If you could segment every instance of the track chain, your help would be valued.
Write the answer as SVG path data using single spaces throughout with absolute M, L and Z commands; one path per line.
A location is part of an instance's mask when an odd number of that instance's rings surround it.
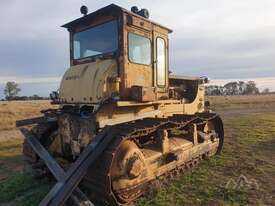
M 89 187 L 89 190 L 93 191 L 91 195 L 93 199 L 106 200 L 109 204 L 114 205 L 126 205 L 131 202 L 137 200 L 135 199 L 146 192 L 144 191 L 152 190 L 152 188 L 156 188 L 156 185 L 163 184 L 166 180 L 168 181 L 183 173 L 182 172 L 190 169 L 196 165 L 202 157 L 197 157 L 191 161 L 161 176 L 156 180 L 143 183 L 122 192 L 118 192 L 114 193 L 112 189 L 110 173 L 114 155 L 117 151 L 121 143 L 126 140 L 130 140 L 137 142 L 139 138 L 142 138 L 149 135 L 154 135 L 160 129 L 182 129 L 190 124 L 202 124 L 217 117 L 214 114 L 209 117 L 200 118 L 200 117 L 196 115 L 188 116 L 174 116 L 168 119 L 152 119 L 140 120 L 135 122 L 122 124 L 116 126 L 120 131 L 124 131 L 119 135 L 121 136 L 114 137 L 114 141 L 110 145 L 94 167 L 91 168 L 91 173 L 87 176 L 83 182 Z
M 125 205 L 136 200 L 136 198 L 148 191 L 154 190 L 161 186 L 165 186 L 173 179 L 196 166 L 203 156 L 196 157 L 191 161 L 179 166 L 154 180 L 143 183 L 127 190 L 124 190 L 123 193 L 115 193 L 112 189 L 111 177 L 110 172 L 115 153 L 116 153 L 121 143 L 126 140 L 130 140 L 138 143 L 138 140 L 149 135 L 155 135 L 158 130 L 163 129 L 171 130 L 172 129 L 182 129 L 186 127 L 190 124 L 202 124 L 207 121 L 217 118 L 217 114 L 208 114 L 200 115 L 196 115 L 175 115 L 170 118 L 157 119 L 155 118 L 149 118 L 142 120 L 138 120 L 134 122 L 120 124 L 113 126 L 115 130 L 119 130 L 119 135 L 115 136 L 109 146 L 93 166 L 90 168 L 89 173 L 82 182 L 88 189 L 93 200 L 99 201 L 101 206 L 102 204 L 109 205 Z M 39 174 L 39 178 L 48 174 L 47 170 L 45 167 L 33 153 L 29 151 L 28 145 L 24 144 L 24 147 L 26 151 L 25 156 L 32 157 L 30 162 L 32 165 L 34 171 Z M 42 135 L 50 129 L 44 127 L 43 129 L 34 131 L 35 135 L 40 139 L 44 135 Z M 123 200 L 127 199 L 127 201 Z

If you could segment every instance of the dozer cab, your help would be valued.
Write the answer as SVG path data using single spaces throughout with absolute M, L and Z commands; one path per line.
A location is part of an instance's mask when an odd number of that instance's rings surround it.
M 59 192 L 60 196 L 48 195 L 48 199 L 53 198 L 44 205 L 62 205 L 75 190 L 83 189 L 83 194 L 91 200 L 100 204 L 121 205 L 129 205 L 146 192 L 197 165 L 200 160 L 210 157 L 221 152 L 224 138 L 222 121 L 218 115 L 210 111 L 204 97 L 204 85 L 208 78 L 178 76 L 171 73 L 169 65 L 169 35 L 172 30 L 150 20 L 148 10 L 134 7 L 129 11 L 113 4 L 89 14 L 86 7 L 80 8 L 84 16 L 64 25 L 70 35 L 70 68 L 65 72 L 58 91 L 51 94 L 52 103 L 58 105 L 58 109 L 50 109 L 43 112 L 44 116 L 40 118 L 18 121 L 18 126 L 23 126 L 29 124 L 35 124 L 31 131 L 21 129 L 26 137 L 23 150 L 24 156 L 32 166 L 35 177 L 44 177 L 54 172 L 56 178 L 65 185 Z M 63 202 L 56 203 L 60 198 L 63 193 Z M 56 167 L 61 173 L 56 175 Z

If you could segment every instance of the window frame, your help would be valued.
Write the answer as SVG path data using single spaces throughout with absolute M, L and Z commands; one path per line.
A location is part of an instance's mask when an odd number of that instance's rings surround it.
M 120 44 L 119 40 L 120 30 L 119 20 L 116 18 L 109 20 L 92 26 L 76 32 L 72 33 L 71 42 L 71 56 L 72 60 L 74 63 L 77 62 L 77 64 L 82 64 L 82 61 L 92 59 L 94 59 L 100 56 L 103 56 L 112 54 L 116 54 L 120 49 Z M 111 22 L 113 21 L 116 21 L 117 27 L 117 49 L 113 51 L 107 52 L 100 54 L 84 57 L 76 59 L 74 57 L 74 38 L 75 34 L 79 33 L 84 32 L 91 29 Z
M 152 48 L 153 50 L 152 43 L 152 42 L 150 38 L 146 37 L 143 35 L 138 34 L 131 31 L 127 32 L 127 42 L 128 46 L 127 50 L 128 48 L 127 55 L 128 61 L 133 64 L 141 65 L 146 66 L 151 66 L 153 61 Z M 149 40 L 150 46 L 150 63 L 148 64 L 144 64 L 131 61 L 129 53 L 130 50 L 129 37 L 130 34 L 133 34 L 137 36 L 142 37 L 148 40 Z
M 158 36 L 155 41 L 156 41 L 156 49 L 155 47 L 156 55 L 156 83 L 159 88 L 165 88 L 167 84 L 167 53 L 166 49 L 167 51 L 167 46 L 166 41 L 163 37 L 159 36 Z M 164 84 L 162 85 L 159 84 L 159 77 L 158 60 L 158 39 L 162 39 L 164 43 L 164 55 L 165 61 L 164 68 L 165 66 L 164 71 Z

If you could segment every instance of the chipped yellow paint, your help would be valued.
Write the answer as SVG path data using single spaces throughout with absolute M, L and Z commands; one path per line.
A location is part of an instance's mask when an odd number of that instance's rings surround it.
M 109 59 L 107 60 L 96 60 L 95 62 L 73 66 L 67 70 L 62 80 L 59 91 L 60 93 L 60 101 L 68 103 L 99 103 L 101 100 L 110 96 L 112 91 L 110 83 L 108 82 L 108 78 L 115 76 L 117 73 L 117 65 L 115 59 Z

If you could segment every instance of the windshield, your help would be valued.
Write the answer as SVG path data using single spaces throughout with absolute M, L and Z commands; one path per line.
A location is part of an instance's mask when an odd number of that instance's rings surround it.
M 74 59 L 79 59 L 93 56 L 97 55 L 116 51 L 118 47 L 118 27 L 117 22 L 118 21 L 114 20 L 107 23 L 99 25 L 87 30 L 74 34 L 73 41 L 74 53 L 73 55 Z

